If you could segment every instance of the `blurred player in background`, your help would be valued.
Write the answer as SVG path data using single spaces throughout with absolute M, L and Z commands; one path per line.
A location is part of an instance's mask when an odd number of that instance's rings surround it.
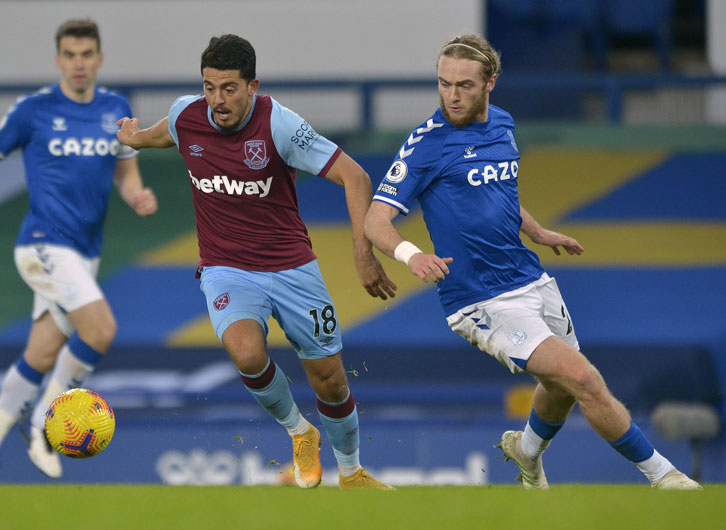
M 319 415 L 338 462 L 340 487 L 344 489 L 392 489 L 369 475 L 359 463 L 358 414 L 341 359 L 341 333 L 334 306 L 320 272 L 305 226 L 300 218 L 295 187 L 296 167 L 344 186 L 353 234 L 353 251 L 360 281 L 371 296 L 394 296 L 395 286 L 387 277 L 364 234 L 363 220 L 371 199 L 371 181 L 361 167 L 332 142 L 317 134 L 305 120 L 267 95 L 257 94 L 256 57 L 251 43 L 233 34 L 212 38 L 201 59 L 204 95 L 184 96 L 174 102 L 167 116 L 148 129 L 139 130 L 137 119 L 122 119 L 118 138 L 133 149 L 176 146 L 187 164 L 195 209 L 200 258 L 198 272 L 214 330 L 238 368 L 245 386 L 260 405 L 287 430 L 293 441 L 293 466 L 296 483 L 303 488 L 315 487 L 321 482 L 320 432 L 299 413 L 282 369 L 267 356 L 266 339 L 270 315 L 276 319 L 300 358 L 317 399 Z
M 411 272 L 425 282 L 436 282 L 449 328 L 501 362 L 513 373 L 527 372 L 537 378 L 532 410 L 524 431 L 505 431 L 498 447 L 518 465 L 524 488 L 543 489 L 548 487 L 541 456 L 577 401 L 593 429 L 642 471 L 655 489 L 700 489 L 700 485 L 676 469 L 668 460 L 658 453 L 632 420 L 624 405 L 612 396 L 598 370 L 580 352 L 570 318 L 555 281 L 543 269 L 536 254 L 524 245 L 518 233 L 523 231 L 533 242 L 551 247 L 558 256 L 562 247 L 569 255 L 580 255 L 584 248 L 573 238 L 542 228 L 519 203 L 517 184 L 519 161 L 512 117 L 500 108 L 489 104 L 489 93 L 493 90 L 500 70 L 500 56 L 483 38 L 466 34 L 449 40 L 442 48 L 438 60 L 439 109 L 408 137 L 376 192 L 365 221 L 365 233 L 385 254 L 407 264 Z M 421 203 L 425 221 L 437 254 L 427 255 L 400 235 L 391 222 L 400 213 L 407 214 L 416 199 Z
M 97 73 L 103 62 L 98 27 L 92 20 L 67 20 L 56 32 L 56 64 L 60 72 L 59 83 L 18 99 L 0 123 L 0 160 L 17 148 L 22 148 L 30 207 L 21 228 L 14 252 L 15 262 L 20 275 L 34 293 L 31 328 L 25 351 L 7 372 L 0 393 L 0 443 L 16 421 L 32 408 L 28 454 L 35 465 L 49 477 L 58 478 L 63 474 L 58 454 L 47 442 L 44 432 L 44 415 L 50 403 L 56 396 L 73 387 L 79 387 L 110 347 L 116 332 L 115 318 L 96 280 L 99 264 L 104 222 L 111 188 L 115 184 L 123 200 L 140 216 L 151 215 L 157 211 L 157 200 L 152 190 L 143 186 L 134 150 L 120 144 L 115 135 L 118 119 L 131 113 L 126 99 L 96 86 Z M 37 400 L 44 374 L 52 370 L 45 389 Z

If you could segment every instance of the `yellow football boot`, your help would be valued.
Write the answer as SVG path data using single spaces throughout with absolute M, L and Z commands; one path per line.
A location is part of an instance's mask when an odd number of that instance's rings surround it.
M 361 468 L 356 473 L 351 476 L 345 477 L 339 474 L 339 484 L 340 488 L 346 490 L 363 489 L 386 490 L 396 490 L 391 486 L 377 480 L 367 473 L 365 469 Z
M 322 470 L 319 453 L 320 451 L 321 439 L 319 431 L 312 425 L 304 434 L 292 436 L 293 448 L 293 471 L 296 484 L 301 488 L 314 488 L 320 484 L 322 476 Z

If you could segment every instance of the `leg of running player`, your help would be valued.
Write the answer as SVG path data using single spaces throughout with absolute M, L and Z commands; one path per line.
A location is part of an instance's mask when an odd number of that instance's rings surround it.
M 37 328 L 38 332 L 29 342 L 26 358 L 30 366 L 38 366 L 47 372 L 52 368 L 51 374 L 44 390 L 31 415 L 29 455 L 32 462 L 47 475 L 53 478 L 59 478 L 62 472 L 60 461 L 57 454 L 48 444 L 44 432 L 45 413 L 53 399 L 68 389 L 80 387 L 110 347 L 117 329 L 116 321 L 106 300 L 100 299 L 89 303 L 75 310 L 68 312 L 66 316 L 70 324 L 66 323 L 65 327 L 77 329 L 68 340 L 52 317 L 43 322 L 43 328 Z
M 632 462 L 642 471 L 654 487 L 661 487 L 677 489 L 695 489 L 701 486 L 676 470 L 672 464 L 655 450 L 653 446 L 632 420 L 625 406 L 611 394 L 598 370 L 579 352 L 557 337 L 549 337 L 536 348 L 527 363 L 527 371 L 539 378 L 565 390 L 577 400 L 584 415 L 594 430 L 615 449 Z
M 239 370 L 244 384 L 260 406 L 264 409 L 284 427 L 292 438 L 294 451 L 293 463 L 296 482 L 301 488 L 310 488 L 319 485 L 322 475 L 322 470 L 319 457 L 320 437 L 318 430 L 302 416 L 292 396 L 287 378 L 282 369 L 269 358 L 266 347 L 265 330 L 255 319 L 243 319 L 234 322 L 227 327 L 222 336 L 222 341 L 227 351 Z
M 44 326 L 44 336 L 38 336 L 36 340 L 29 341 L 29 347 L 26 353 L 26 361 L 41 372 L 53 369 L 51 376 L 31 418 L 31 425 L 39 429 L 43 428 L 45 411 L 56 396 L 69 389 L 81 386 L 103 355 L 108 351 L 115 336 L 117 327 L 115 319 L 106 299 L 99 299 L 67 313 L 67 317 L 70 322 L 69 330 L 76 328 L 70 338 L 66 338 L 52 318 Z M 58 343 L 62 345 L 58 354 Z
M 0 444 L 18 419 L 30 410 L 37 398 L 39 393 L 44 374 L 50 370 L 54 365 L 60 349 L 67 339 L 55 323 L 47 311 L 32 323 L 27 344 L 23 353 L 17 361 L 7 371 L 0 390 Z
M 391 487 L 370 476 L 360 464 L 359 446 L 360 442 L 358 414 L 354 398 L 348 386 L 347 377 L 343 366 L 340 351 L 334 355 L 315 359 L 301 359 L 308 379 L 316 394 L 318 412 L 323 426 L 333 447 L 339 470 L 339 486 L 344 489 L 392 489 Z
M 575 403 L 575 398 L 568 392 L 545 378 L 540 378 L 534 391 L 532 408 L 529 419 L 522 434 L 521 447 L 525 456 L 534 461 L 545 451 L 554 436 L 563 425 L 565 420 L 571 411 Z

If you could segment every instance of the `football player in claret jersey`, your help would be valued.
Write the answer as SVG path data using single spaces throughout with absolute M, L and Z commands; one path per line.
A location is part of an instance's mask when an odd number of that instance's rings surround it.
M 96 77 L 103 60 L 97 24 L 90 20 L 69 20 L 58 28 L 56 35 L 56 63 L 61 75 L 59 83 L 18 99 L 0 123 L 0 160 L 16 148 L 22 149 L 30 207 L 19 233 L 14 253 L 16 266 L 22 278 L 34 292 L 31 329 L 25 351 L 7 372 L 0 393 L 0 443 L 18 419 L 32 408 L 28 454 L 35 465 L 53 479 L 62 475 L 58 454 L 47 442 L 44 432 L 45 411 L 56 396 L 73 387 L 79 387 L 109 348 L 116 332 L 114 316 L 96 280 L 102 243 L 102 233 L 111 188 L 115 184 L 122 198 L 138 215 L 145 216 L 157 212 L 157 200 L 152 190 L 143 186 L 134 150 L 122 145 L 116 137 L 117 119 L 130 114 L 129 104 L 123 97 L 96 86 Z M 42 378 L 52 369 L 46 387 L 38 400 Z
M 358 415 L 341 360 L 341 333 L 334 305 L 321 276 L 308 234 L 299 214 L 295 184 L 297 168 L 344 186 L 353 235 L 353 251 L 360 281 L 370 295 L 384 299 L 395 294 L 395 285 L 388 279 L 363 232 L 363 220 L 371 199 L 371 185 L 367 174 L 341 149 L 319 134 L 305 120 L 267 95 L 258 94 L 255 51 L 250 43 L 234 34 L 212 38 L 201 59 L 204 95 L 179 97 L 172 105 L 168 115 L 150 128 L 140 130 L 136 119 L 123 119 L 118 136 L 123 143 L 135 148 L 176 146 L 186 163 L 195 212 L 200 258 L 198 271 L 213 329 L 239 370 L 244 384 L 259 404 L 287 430 L 293 442 L 293 466 L 296 483 L 303 488 L 317 487 L 322 478 L 319 431 L 301 415 L 290 391 L 285 374 L 266 353 L 267 319 L 274 316 L 301 360 L 317 398 L 319 416 L 338 463 L 340 488 L 347 489 L 392 489 L 369 475 L 360 465 Z
M 698 484 L 679 471 L 655 449 L 631 419 L 628 411 L 609 391 L 599 372 L 580 352 L 569 314 L 554 280 L 543 269 L 536 254 L 524 245 L 518 233 L 523 231 L 533 242 L 551 247 L 559 256 L 561 247 L 570 255 L 582 254 L 584 248 L 573 238 L 542 228 L 518 202 L 519 157 L 511 115 L 488 102 L 500 70 L 500 56 L 485 39 L 472 35 L 461 35 L 444 43 L 438 58 L 439 109 L 408 136 L 375 193 L 365 220 L 365 233 L 382 252 L 406 264 L 412 273 L 425 282 L 436 282 L 442 307 L 452 330 L 508 367 L 512 373 L 527 372 L 538 379 L 529 420 L 523 431 L 506 431 L 499 442 L 506 458 L 516 462 L 525 489 L 548 488 L 541 455 L 561 427 L 576 401 L 593 429 L 646 475 L 653 487 L 661 489 L 700 489 Z M 426 254 L 401 236 L 391 222 L 400 212 L 407 215 L 415 200 L 419 201 L 436 254 Z

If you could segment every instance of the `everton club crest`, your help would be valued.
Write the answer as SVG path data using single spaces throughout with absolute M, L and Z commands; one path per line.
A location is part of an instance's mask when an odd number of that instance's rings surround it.
M 102 121 L 101 126 L 103 130 L 109 134 L 114 134 L 118 129 L 117 122 L 117 118 L 115 114 L 111 113 L 106 113 L 102 115 Z
M 250 168 L 254 170 L 259 170 L 266 167 L 270 159 L 267 155 L 266 150 L 266 144 L 264 140 L 249 140 L 244 143 L 245 164 Z

